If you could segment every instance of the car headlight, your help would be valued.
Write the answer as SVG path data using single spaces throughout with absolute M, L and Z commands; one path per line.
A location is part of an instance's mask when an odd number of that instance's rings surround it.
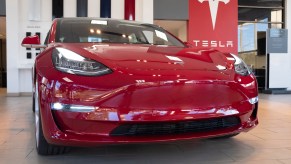
M 230 54 L 234 57 L 235 61 L 234 65 L 235 67 L 235 71 L 238 75 L 239 74 L 243 76 L 247 76 L 247 75 L 251 74 L 251 70 L 250 69 L 247 65 L 242 59 L 237 56 L 233 54 Z
M 72 74 L 82 75 L 89 76 L 98 76 L 108 74 L 112 72 L 109 68 L 102 64 L 98 62 L 84 57 L 78 54 L 67 49 L 61 48 L 56 48 L 53 50 L 52 57 L 53 63 L 56 69 L 60 71 Z
M 258 95 L 257 97 L 251 98 L 249 99 L 249 103 L 252 104 L 254 104 L 258 102 L 259 100 Z

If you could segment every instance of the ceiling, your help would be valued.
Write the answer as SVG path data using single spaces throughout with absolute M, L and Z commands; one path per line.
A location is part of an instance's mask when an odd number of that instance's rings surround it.
M 259 20 L 257 21 L 263 20 L 267 18 L 270 22 L 271 20 L 271 13 L 277 11 L 279 11 L 281 14 L 282 9 L 278 9 L 260 8 L 261 9 L 255 8 L 239 8 L 238 11 L 238 20 L 241 21 L 252 21 Z M 282 22 L 282 20 L 273 20 L 271 21 L 278 22 Z
M 284 2 L 284 0 L 238 0 L 238 4 L 244 6 L 258 6 L 273 7 L 282 7 Z
M 238 0 L 239 7 L 238 12 L 238 19 L 241 21 L 249 21 L 262 20 L 268 18 L 269 21 L 271 21 L 271 13 L 275 11 L 279 11 L 282 10 L 284 2 L 284 0 Z M 283 20 L 273 20 L 272 21 L 280 22 Z

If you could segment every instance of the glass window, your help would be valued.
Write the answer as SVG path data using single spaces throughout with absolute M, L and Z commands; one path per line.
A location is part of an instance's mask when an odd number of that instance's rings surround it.
M 238 2 L 239 6 L 238 11 L 239 22 L 238 27 L 238 52 L 248 52 L 253 51 L 253 53 L 257 55 L 258 52 L 265 52 L 260 50 L 261 46 L 257 46 L 262 44 L 265 36 L 261 34 L 266 32 L 268 28 L 284 28 L 284 0 L 276 0 L 272 1 L 268 0 L 239 0 Z

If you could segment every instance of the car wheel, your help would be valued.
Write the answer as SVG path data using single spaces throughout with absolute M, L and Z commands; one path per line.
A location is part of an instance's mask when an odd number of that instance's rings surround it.
M 43 155 L 53 155 L 62 154 L 68 151 L 68 148 L 63 146 L 58 146 L 50 144 L 47 142 L 44 136 L 42 126 L 42 122 L 40 112 L 39 102 L 38 89 L 37 90 L 38 85 L 36 83 L 36 90 L 34 96 L 34 101 L 35 119 L 35 133 L 36 143 L 36 147 L 38 154 Z

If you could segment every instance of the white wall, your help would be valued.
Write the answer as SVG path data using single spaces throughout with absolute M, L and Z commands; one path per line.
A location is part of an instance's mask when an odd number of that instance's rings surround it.
M 19 30 L 15 31 L 19 25 L 19 4 L 18 0 L 10 0 L 6 2 L 6 20 L 7 28 L 6 32 L 7 38 L 7 92 L 13 94 L 19 94 L 19 75 L 17 65 L 14 61 L 18 61 L 19 48 L 18 44 L 20 43 L 18 39 L 18 31 Z
M 180 38 L 179 39 L 185 42 L 187 42 L 187 23 L 186 23 L 180 27 L 178 31 L 178 35 L 176 35 Z
M 286 27 L 289 31 L 288 32 L 288 54 L 286 54 L 287 56 L 285 62 L 286 60 L 287 70 L 287 74 L 284 76 L 288 78 L 284 79 L 288 82 L 288 90 L 291 90 L 291 1 L 288 1 L 287 3 L 287 0 L 286 1 L 286 8 L 285 12 L 286 11 L 285 15 Z
M 64 8 L 63 13 L 64 17 L 76 17 L 77 9 L 77 3 L 76 1 L 78 0 L 64 0 L 63 2 L 63 6 Z M 90 1 L 87 3 L 90 4 Z
M 35 56 L 31 59 L 26 59 L 26 54 L 27 50 L 21 46 L 22 39 L 26 36 L 26 32 L 30 32 L 33 34 L 36 32 L 40 32 L 42 41 L 43 43 L 52 22 L 52 0 L 6 0 L 7 35 L 7 96 L 16 96 L 28 94 L 32 92 L 31 77 L 31 69 L 34 63 Z M 142 22 L 153 23 L 153 0 L 136 0 L 136 17 Z M 124 15 L 124 0 L 114 0 L 112 3 L 112 17 L 115 18 L 123 19 Z M 76 17 L 76 0 L 64 0 L 64 17 Z M 100 0 L 88 0 L 88 17 L 100 17 Z M 36 6 L 40 10 L 34 10 Z M 30 52 L 36 52 L 34 49 Z
M 124 0 L 116 0 L 114 1 L 115 0 L 111 1 L 111 18 L 120 19 L 124 19 L 124 8 L 125 4 Z
M 100 0 L 88 0 L 88 17 L 100 17 Z
M 21 46 L 22 39 L 26 36 L 26 32 L 30 32 L 33 34 L 40 31 L 42 42 L 43 42 L 48 31 L 50 27 L 52 18 L 52 0 L 10 0 L 6 1 L 7 21 L 7 91 L 8 95 L 15 96 L 23 94 L 31 93 L 32 89 L 31 82 L 31 68 L 33 64 L 35 58 L 34 53 L 38 51 L 34 50 L 30 50 L 33 54 L 32 59 L 26 59 L 26 49 Z M 34 11 L 33 10 L 33 14 L 31 12 L 35 7 L 42 9 Z M 35 18 L 33 15 L 35 13 Z
M 138 21 L 146 23 L 153 23 L 153 0 L 136 0 L 135 3 L 135 17 L 136 21 Z

